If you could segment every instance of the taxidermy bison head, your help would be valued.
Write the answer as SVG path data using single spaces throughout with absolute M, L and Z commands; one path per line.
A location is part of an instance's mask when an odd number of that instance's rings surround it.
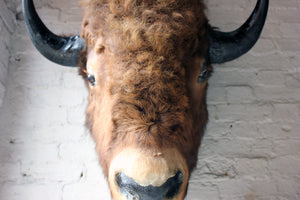
M 26 25 L 32 41 L 40 53 L 52 61 L 65 66 L 79 66 L 80 72 L 87 81 L 89 90 L 89 101 L 86 113 L 86 123 L 95 141 L 99 160 L 110 187 L 112 198 L 116 200 L 127 199 L 155 200 L 170 199 L 183 200 L 186 194 L 189 179 L 191 172 L 196 166 L 198 151 L 207 121 L 206 97 L 207 81 L 212 70 L 211 64 L 221 63 L 235 59 L 250 50 L 258 39 L 264 25 L 268 8 L 269 0 L 258 0 L 254 11 L 245 23 L 238 29 L 231 32 L 223 32 L 213 29 L 209 24 L 204 12 L 204 6 L 202 0 L 85 0 L 80 3 L 84 10 L 81 35 L 65 37 L 56 35 L 47 29 L 38 16 L 34 7 L 32 0 L 23 0 L 23 6 Z

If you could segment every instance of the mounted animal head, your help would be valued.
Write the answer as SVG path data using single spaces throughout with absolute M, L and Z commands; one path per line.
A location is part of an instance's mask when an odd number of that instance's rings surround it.
M 81 35 L 66 37 L 57 36 L 47 29 L 38 16 L 34 7 L 32 0 L 23 0 L 23 6 L 26 25 L 32 40 L 37 49 L 47 58 L 56 63 L 67 66 L 80 66 L 81 73 L 89 85 L 89 101 L 86 113 L 87 125 L 96 143 L 96 148 L 104 174 L 107 177 L 113 199 L 140 199 L 144 200 L 183 199 L 186 194 L 189 177 L 196 164 L 198 151 L 207 121 L 206 97 L 207 81 L 211 71 L 211 63 L 221 63 L 235 59 L 250 50 L 258 39 L 264 25 L 268 8 L 268 0 L 258 0 L 255 9 L 249 18 L 239 29 L 227 33 L 215 30 L 209 24 L 204 12 L 204 6 L 201 0 L 192 0 L 186 1 L 180 0 L 88 0 L 81 2 L 84 10 Z

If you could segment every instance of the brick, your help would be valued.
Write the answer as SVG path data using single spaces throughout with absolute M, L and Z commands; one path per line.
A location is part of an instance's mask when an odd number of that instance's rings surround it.
M 95 149 L 95 145 L 93 141 L 92 141 L 90 137 L 85 137 L 87 138 L 82 138 L 82 140 L 77 142 L 66 142 L 62 143 L 59 147 L 59 158 L 68 161 L 76 162 L 89 161 L 93 161 L 98 159 L 97 156 Z M 77 147 L 81 146 L 80 147 L 80 148 Z
M 236 86 L 247 85 L 251 85 L 255 84 L 256 75 L 256 71 L 250 67 L 248 66 L 236 66 L 237 68 L 236 69 L 232 69 L 233 64 L 235 63 L 231 63 L 226 66 L 216 66 L 214 67 L 214 71 L 209 81 L 209 85 L 214 87 L 215 86 L 221 87 L 228 86 Z
M 280 86 L 276 87 L 255 87 L 254 89 L 254 93 L 258 101 L 266 103 L 274 102 L 275 103 L 295 103 L 299 102 L 300 94 L 300 88 L 291 88 L 285 87 L 283 91 L 282 87 L 278 87 Z
M 271 4 L 270 3 L 270 7 L 282 8 L 287 7 L 295 8 L 299 6 L 299 1 L 297 0 L 291 0 L 284 2 L 280 0 L 273 0 Z
M 109 189 L 108 191 L 107 185 L 108 184 L 104 183 L 100 180 L 101 181 L 93 182 L 88 182 L 84 181 L 66 185 L 64 186 L 63 191 L 62 199 L 65 200 L 69 200 L 67 199 L 74 200 L 80 200 L 85 199 L 94 200 L 107 199 L 111 199 Z
M 3 21 L 5 25 L 11 34 L 12 33 L 13 33 L 15 29 L 16 23 L 13 13 L 9 10 L 4 2 L 5 1 L 0 1 L 0 17 Z
M 289 56 L 288 55 L 289 61 L 289 65 L 293 66 L 295 72 L 295 69 L 298 73 L 300 71 L 300 67 L 299 63 L 300 59 L 300 55 L 298 54 L 294 54 Z M 292 69 L 291 71 L 293 71 Z
M 259 56 L 255 56 L 251 54 L 247 54 L 247 56 L 245 56 L 241 57 L 241 62 L 237 64 L 239 64 L 239 68 L 242 69 L 251 69 L 257 73 L 262 70 L 268 71 L 273 71 L 273 70 L 277 71 L 284 70 L 293 70 L 294 68 L 293 66 L 289 65 L 286 64 L 290 62 L 290 58 L 283 56 L 278 52 Z
M 39 11 L 41 18 L 50 30 L 58 35 L 67 35 L 74 34 L 78 35 L 80 33 L 81 23 L 81 9 L 79 9 L 78 5 L 76 6 L 72 6 L 72 2 L 69 8 L 67 9 L 61 10 L 59 6 L 62 3 L 58 3 L 55 7 L 51 7 L 51 9 L 44 7 L 40 9 L 39 10 Z M 66 26 L 68 26 L 67 30 Z
M 278 189 L 278 193 L 281 197 L 283 200 L 283 198 L 288 199 L 299 199 L 300 197 L 300 193 L 299 195 L 300 188 L 299 184 L 300 180 L 299 176 L 292 177 L 286 178 L 288 177 L 277 176 L 276 178 L 275 176 L 276 185 Z
M 295 88 L 299 87 L 300 83 L 300 72 L 293 72 L 295 73 L 287 74 L 286 76 L 286 80 L 285 85 L 288 87 L 297 87 Z
M 221 4 L 217 1 L 208 0 L 204 0 L 205 4 L 208 8 L 208 9 L 214 7 L 230 7 L 230 6 L 238 8 L 244 8 L 248 6 L 250 7 L 248 8 L 252 8 L 254 4 L 251 5 L 250 6 L 251 2 L 245 1 L 238 1 L 238 2 L 234 0 L 226 0 L 226 4 Z
M 247 19 L 248 15 L 245 14 L 245 10 L 238 7 L 234 7 L 230 6 L 227 7 L 223 6 L 221 7 L 209 7 L 208 10 L 208 18 L 213 26 L 218 27 L 223 31 L 231 31 L 237 28 L 242 25 L 245 20 Z M 252 11 L 249 11 L 249 15 L 250 13 Z
M 291 155 L 289 156 L 295 155 L 293 156 L 297 157 L 298 153 L 300 150 L 300 139 L 281 139 L 279 140 L 275 140 L 273 145 L 274 147 L 274 153 L 278 156 L 286 156 Z M 300 173 L 300 170 L 299 171 Z
M 215 138 L 226 137 L 231 136 L 231 129 L 232 123 L 230 122 L 226 123 L 222 122 L 218 122 L 216 121 L 213 123 L 208 123 L 206 129 L 207 127 L 206 134 L 207 132 L 206 136 L 209 137 Z
M 71 69 L 71 71 L 65 71 L 62 75 L 62 86 L 66 88 L 73 88 L 71 89 L 83 88 L 85 85 L 84 79 L 80 76 L 78 74 L 78 70 L 77 68 Z
M 219 139 L 211 138 L 206 138 L 204 141 L 202 146 L 200 150 L 200 154 L 207 155 L 212 155 L 216 153 L 216 151 L 219 155 L 224 156 L 231 158 L 237 158 L 235 157 L 242 158 L 247 158 L 251 159 L 256 158 L 265 159 L 272 158 L 276 155 L 272 152 L 272 141 L 271 141 L 267 139 L 255 140 L 256 139 L 234 138 L 236 139 L 230 138 L 225 137 L 223 138 L 217 138 Z
M 60 143 L 65 141 L 72 142 L 78 142 L 88 134 L 84 126 L 80 125 L 76 125 L 64 124 L 61 123 L 56 125 L 52 124 L 51 126 L 43 127 L 43 129 L 39 128 L 37 128 L 33 130 L 31 135 L 32 139 L 43 142 L 52 143 Z M 45 134 L 40 134 L 41 130 L 44 130 Z
M 67 124 L 59 124 L 55 125 L 51 124 L 52 125 L 46 125 L 42 127 L 40 125 L 30 128 L 25 126 L 29 125 L 17 126 L 24 128 L 23 134 L 20 134 L 13 127 L 7 127 L 2 129 L 3 136 L 2 137 L 3 142 L 8 143 L 12 142 L 16 144 L 27 143 L 25 144 L 30 144 L 30 142 L 34 141 L 38 143 L 54 144 L 58 144 L 66 141 L 69 142 L 78 142 L 88 135 L 89 135 L 83 126 L 79 126 L 73 125 L 71 126 Z M 30 129 L 30 131 L 27 130 Z
M 251 122 L 257 121 L 259 122 L 264 121 L 268 121 L 270 118 L 273 111 L 271 110 L 273 110 L 272 106 L 266 104 L 262 105 L 256 105 L 248 104 L 250 105 L 245 104 L 245 105 L 228 104 L 226 105 L 217 105 L 216 107 L 217 109 L 215 118 L 217 121 L 224 122 L 246 121 L 253 121 Z M 257 109 L 261 111 L 257 113 Z
M 262 33 L 262 37 L 263 36 L 270 38 L 276 38 L 276 39 L 284 37 L 283 36 L 283 34 L 281 30 L 279 24 L 281 23 L 277 22 L 271 22 L 267 21 L 267 23 L 265 23 L 264 29 Z
M 28 90 L 28 99 L 31 104 L 36 105 L 45 105 L 53 107 L 75 106 L 82 105 L 86 98 L 85 93 L 85 91 L 81 90 L 78 88 L 77 90 L 73 89 L 63 89 L 59 87 L 50 87 L 46 88 L 36 88 L 33 90 Z M 51 95 L 48 94 L 53 94 Z
M 43 4 L 45 5 L 46 3 L 50 3 L 48 4 L 52 7 L 50 8 L 54 8 L 58 9 L 61 8 L 70 8 L 80 10 L 79 4 L 78 1 L 74 0 L 76 1 L 68 1 L 68 3 L 67 7 L 66 6 L 65 1 L 55 0 L 51 0 L 50 2 L 48 1 L 43 0 L 44 2 Z M 80 13 L 75 14 L 78 16 L 79 15 L 80 17 Z M 68 9 L 64 9 L 66 10 Z
M 253 103 L 255 100 L 254 93 L 253 95 L 253 90 L 251 87 L 247 86 L 235 86 L 233 87 L 226 87 L 226 94 L 228 102 L 229 103 L 239 103 L 237 104 L 246 103 Z
M 245 199 L 245 195 L 246 196 L 252 193 L 252 192 L 249 188 L 248 184 L 243 180 L 239 179 L 233 179 L 231 180 L 227 180 L 221 181 L 218 185 L 220 193 L 220 199 L 228 200 L 232 200 Z
M 273 121 L 276 122 L 300 122 L 300 104 L 291 104 L 293 105 L 287 104 L 273 104 L 274 108 Z
M 220 104 L 224 103 L 223 104 L 227 102 L 226 99 L 226 90 L 222 87 L 211 86 L 208 88 L 207 95 L 207 103 L 210 105 Z
M 252 47 L 251 52 L 260 54 L 267 54 L 265 53 L 270 54 L 275 53 L 275 52 L 277 49 L 272 40 L 263 38 L 260 38 L 253 48 Z
M 7 67 L 3 64 L 2 63 L 1 61 L 0 64 L 0 84 L 1 82 L 4 86 L 7 78 L 8 71 Z
M 257 80 L 256 78 L 257 84 L 264 86 L 275 87 L 273 86 L 281 87 L 285 85 L 286 73 L 285 71 L 267 70 L 262 70 L 257 73 Z
M 66 31 L 70 31 L 70 33 L 77 34 L 79 34 L 80 28 L 81 28 L 82 12 L 81 8 L 78 6 L 76 1 L 73 1 L 77 4 L 76 5 L 72 5 L 72 3 L 71 3 L 69 8 L 65 10 L 62 11 L 59 18 L 59 21 L 63 22 L 69 26 L 68 30 L 63 30 Z M 56 6 L 57 6 L 60 4 L 58 3 Z
M 6 28 L 2 20 L 1 19 L 0 17 L 0 33 L 2 33 L 2 31 Z
M 281 24 L 280 25 L 280 29 L 283 34 L 283 37 L 286 38 L 295 38 L 299 39 L 300 37 L 300 24 L 298 23 L 283 23 Z
M 75 106 L 77 107 L 73 107 L 69 109 L 68 108 L 67 115 L 67 120 L 70 125 L 74 125 L 77 124 L 77 125 L 81 124 L 83 127 L 85 124 L 86 108 L 85 106 Z
M 24 143 L 14 144 L 12 143 L 3 145 L 3 147 L 1 150 L 1 154 L 0 161 L 1 163 L 6 162 L 14 162 L 21 161 L 24 163 L 40 162 L 42 163 L 53 162 L 58 160 L 58 151 L 57 144 L 44 144 L 33 142 L 31 142 L 30 145 L 28 143 Z
M 93 182 L 100 182 L 101 180 L 101 184 L 105 185 L 107 182 L 102 172 L 102 170 L 99 164 L 99 161 L 95 159 L 95 160 L 90 161 L 85 163 L 86 168 L 86 172 L 85 177 L 86 181 Z
M 235 159 L 235 168 L 236 172 L 240 178 L 252 180 L 256 180 L 256 181 L 268 179 L 269 177 L 268 161 L 266 159 L 256 158 L 251 159 L 247 158 L 237 158 L 239 159 Z
M 41 8 L 37 8 L 37 10 L 41 19 L 43 22 L 53 33 L 58 34 L 59 34 L 59 30 L 62 28 L 61 23 L 59 20 L 60 11 L 57 7 L 57 9 L 50 9 L 47 7 L 43 7 Z
M 23 109 L 24 113 L 16 113 L 17 117 L 19 118 L 15 121 L 15 125 L 22 126 L 24 126 L 34 128 L 40 128 L 64 124 L 67 122 L 67 115 L 66 110 L 62 109 L 61 109 L 57 106 L 53 107 L 49 106 L 42 108 L 43 106 L 42 101 L 41 104 L 35 104 L 38 106 L 36 107 L 27 108 Z M 51 134 L 50 129 L 44 131 L 46 132 L 44 133 Z M 25 114 L 24 114 L 25 112 L 28 120 L 26 120 L 23 118 Z M 47 120 L 44 119 L 47 118 Z
M 277 176 L 278 175 L 292 177 L 298 176 L 300 171 L 300 158 L 297 156 L 291 155 L 287 155 L 285 156 L 273 158 L 269 163 L 270 172 L 271 171 L 273 175 Z
M 13 77 L 16 80 L 19 87 L 24 87 L 33 89 L 40 88 L 47 88 L 49 87 L 49 83 L 51 83 L 51 87 L 56 87 L 60 86 L 62 77 L 62 73 L 56 70 L 48 70 L 47 72 L 40 70 L 29 68 L 22 68 L 15 71 Z M 47 76 L 47 78 L 44 77 Z
M 83 172 L 83 165 L 80 163 L 68 162 L 61 160 L 58 162 L 49 162 L 43 163 L 39 161 L 28 163 L 22 164 L 21 173 L 27 180 L 28 181 L 32 181 L 39 180 L 39 181 L 44 183 L 59 182 L 69 182 L 81 180 L 80 179 Z
M 37 51 L 33 46 L 32 42 L 30 41 L 29 36 L 21 36 L 15 35 L 17 36 L 14 36 L 15 41 L 14 39 L 10 44 L 10 48 L 13 53 L 14 51 L 14 56 L 17 57 L 17 56 L 19 57 L 18 60 L 20 62 L 20 66 L 22 66 L 23 63 L 22 62 L 26 61 L 27 65 L 32 61 L 37 58 L 39 58 Z M 22 56 L 25 54 L 26 56 Z M 29 54 L 31 57 L 28 56 Z M 24 61 L 22 60 L 23 58 L 24 60 Z M 24 31 L 25 33 L 25 28 Z
M 4 180 L 12 182 L 17 182 L 19 180 L 21 176 L 20 163 L 16 162 L 0 162 L 0 183 L 0 185 L 2 181 L 1 180 Z
M 294 7 L 287 7 L 287 5 L 283 6 L 277 7 L 271 7 L 269 13 L 268 20 L 271 22 L 276 22 L 293 23 L 297 23 L 300 21 L 296 20 L 300 18 L 300 15 L 298 6 Z
M 3 83 L 0 82 L 0 109 L 3 103 L 5 92 L 6 91 L 4 86 Z
M 275 184 L 274 185 L 274 180 L 267 178 L 263 179 L 259 177 L 257 178 L 253 178 L 253 179 L 248 181 L 249 189 L 250 190 L 248 194 L 253 194 L 253 196 L 257 198 L 254 199 L 261 199 L 259 200 L 268 199 L 274 199 L 279 195 L 277 192 L 277 188 Z
M 299 140 L 300 138 L 299 132 L 300 124 L 299 122 L 283 122 L 285 123 L 277 122 L 272 122 L 274 123 L 269 123 L 264 125 L 260 125 L 260 127 L 259 128 L 262 133 L 263 137 L 268 138 L 278 139 L 282 140 L 287 139 L 294 139 Z
M 260 126 L 264 126 L 265 125 L 264 121 L 263 123 L 261 123 L 254 121 L 241 121 L 239 122 L 229 123 L 228 128 L 228 132 L 227 136 L 235 138 L 235 137 L 246 138 L 263 138 L 265 137 L 260 129 Z
M 4 0 L 4 1 L 7 6 L 7 8 L 8 8 L 14 12 L 15 12 L 16 8 L 20 2 L 17 0 Z
M 7 40 L 9 40 L 9 37 L 7 38 L 8 37 L 4 38 L 6 37 L 1 37 L 0 40 L 0 61 L 7 69 L 9 58 L 10 58 L 10 54 L 6 44 Z
M 285 39 L 280 39 L 276 40 L 277 45 L 281 51 L 286 52 L 290 52 L 295 53 L 300 51 L 300 44 L 299 39 L 293 39 L 287 38 L 289 39 L 283 38 Z
M 199 162 L 198 161 L 197 169 L 194 173 L 194 178 L 196 178 L 200 180 L 208 176 L 211 178 L 228 178 L 234 178 L 237 174 L 236 175 L 236 170 L 234 164 L 234 162 L 230 159 L 225 158 L 220 156 L 212 156 L 210 157 L 206 157 L 202 160 L 201 158 Z
M 217 108 L 217 110 L 216 114 L 214 118 L 218 121 L 229 122 L 238 121 L 247 117 L 247 113 L 245 111 L 245 106 L 243 105 L 219 105 L 215 108 Z M 243 111 L 245 112 L 240 112 Z
M 23 184 L 6 183 L 1 186 L 0 200 L 1 199 L 20 200 L 29 199 L 33 200 L 34 199 L 40 199 L 47 200 L 60 199 L 61 195 L 61 187 L 59 184 L 51 183 L 47 184 L 35 183 L 30 183 L 22 185 Z
M 195 200 L 210 199 L 219 200 L 219 192 L 217 186 L 212 184 L 211 185 L 205 184 L 199 184 L 198 180 L 197 182 L 190 181 L 189 187 L 186 199 L 189 200 Z

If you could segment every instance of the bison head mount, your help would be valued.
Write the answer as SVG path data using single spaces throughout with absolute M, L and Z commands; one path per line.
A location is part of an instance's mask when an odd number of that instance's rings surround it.
M 205 15 L 203 2 L 199 0 L 183 1 L 179 0 L 86 0 L 81 2 L 84 10 L 81 35 L 65 37 L 54 34 L 42 22 L 37 13 L 32 0 L 23 0 L 23 8 L 26 26 L 32 41 L 39 52 L 50 60 L 61 65 L 74 67 L 79 66 L 81 73 L 89 84 L 89 101 L 86 113 L 86 123 L 95 141 L 99 160 L 110 187 L 112 198 L 116 200 L 125 199 L 157 200 L 168 199 L 184 199 L 187 192 L 187 187 L 191 172 L 196 166 L 198 151 L 208 118 L 206 106 L 206 100 L 207 80 L 212 70 L 211 64 L 227 62 L 237 58 L 251 49 L 258 39 L 263 28 L 268 10 L 269 0 L 258 0 L 254 10 L 246 22 L 239 28 L 231 32 L 222 32 L 211 27 Z

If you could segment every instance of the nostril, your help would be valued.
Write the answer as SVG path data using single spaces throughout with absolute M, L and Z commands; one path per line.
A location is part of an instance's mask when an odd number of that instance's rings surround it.
M 175 176 L 169 179 L 168 180 L 165 184 L 168 184 L 168 188 L 167 192 L 164 197 L 169 199 L 175 197 L 179 192 L 181 186 L 183 182 L 184 177 L 182 172 L 180 171 L 178 171 Z
M 124 173 L 121 172 L 116 175 L 116 181 L 120 189 L 120 192 L 125 196 L 126 196 L 128 200 L 140 200 L 140 198 L 138 194 L 134 191 L 135 182 L 124 174 Z
M 116 182 L 118 185 L 122 194 L 127 197 L 128 200 L 161 200 L 165 198 L 169 199 L 173 198 L 179 193 L 184 177 L 183 173 L 179 170 L 174 176 L 168 179 L 165 183 L 158 187 L 150 185 L 148 186 L 142 186 L 137 183 L 131 178 L 127 176 L 122 172 L 119 172 L 116 176 Z

